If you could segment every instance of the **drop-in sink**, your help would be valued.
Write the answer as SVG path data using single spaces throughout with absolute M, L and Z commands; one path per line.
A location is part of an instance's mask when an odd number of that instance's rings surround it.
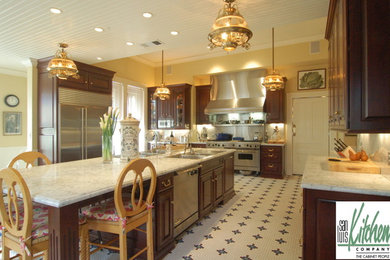
M 209 155 L 201 154 L 177 154 L 175 155 L 168 156 L 165 158 L 175 158 L 192 159 L 201 159 L 212 155 L 208 154 Z

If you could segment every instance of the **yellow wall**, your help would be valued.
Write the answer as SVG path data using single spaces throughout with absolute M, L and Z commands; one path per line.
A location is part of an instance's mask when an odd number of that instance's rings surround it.
M 137 61 L 131 58 L 123 58 L 121 59 L 93 64 L 99 67 L 114 71 L 116 72 L 115 76 L 131 80 L 132 81 L 140 83 L 147 86 L 154 86 L 155 82 L 155 70 L 154 68 L 143 63 Z
M 166 84 L 189 83 L 189 84 L 198 85 L 206 84 L 204 75 L 214 73 L 240 70 L 252 68 L 265 68 L 270 69 L 272 66 L 272 57 L 271 49 L 261 49 L 263 50 L 246 51 L 241 53 L 235 54 L 230 53 L 222 56 L 191 62 L 171 65 L 171 74 L 164 76 Z M 321 52 L 318 54 L 310 54 L 309 51 L 310 42 L 296 44 L 285 46 L 275 47 L 275 68 L 279 70 L 281 74 L 290 80 L 289 76 L 296 77 L 294 70 L 309 67 L 318 68 L 319 65 L 326 64 L 328 59 L 328 44 L 326 40 L 320 40 L 320 46 Z M 161 81 L 161 67 L 155 69 L 155 85 Z M 291 92 L 293 89 L 293 85 L 291 85 Z M 282 70 L 286 67 L 286 71 Z
M 21 77 L 2 74 L 0 74 L 0 111 L 1 115 L 0 126 L 1 131 L 0 138 L 0 147 L 21 146 L 27 146 L 27 80 L 25 77 Z M 3 121 L 4 117 L 3 112 L 5 111 L 22 112 L 22 135 L 8 136 L 4 136 Z M 4 102 L 4 97 L 9 94 L 14 94 L 19 97 L 19 105 L 13 108 L 7 106 Z

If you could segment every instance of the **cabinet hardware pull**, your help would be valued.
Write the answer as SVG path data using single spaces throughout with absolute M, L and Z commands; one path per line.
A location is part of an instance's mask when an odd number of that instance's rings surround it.
M 274 150 L 275 149 L 271 148 L 267 150 L 270 152 L 273 152 Z
M 274 158 L 274 154 L 269 154 L 268 157 L 272 158 L 273 156 Z
M 169 179 L 166 181 L 168 182 L 162 181 L 162 185 L 165 187 L 167 187 L 171 185 L 171 180 Z
M 173 205 L 174 205 L 174 201 L 169 202 Z
M 233 159 L 233 156 L 232 156 L 230 157 L 229 158 L 229 159 Z
M 269 169 L 270 168 L 273 168 L 275 166 L 272 164 L 268 164 Z

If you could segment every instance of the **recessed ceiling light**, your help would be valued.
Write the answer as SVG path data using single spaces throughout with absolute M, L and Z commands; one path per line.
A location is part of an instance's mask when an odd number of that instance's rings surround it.
M 129 46 L 133 46 L 135 44 L 132 42 L 127 42 L 125 43 Z
M 97 57 L 97 60 L 102 60 L 102 58 L 101 57 Z
M 54 14 L 61 14 L 62 12 L 63 11 L 57 8 L 50 8 L 50 12 Z
M 143 17 L 147 18 L 151 18 L 153 15 L 152 14 L 148 12 L 144 12 L 143 15 Z
M 104 30 L 104 29 L 100 27 L 96 27 L 93 29 L 97 32 L 103 32 Z
M 175 36 L 179 34 L 179 32 L 175 31 L 172 31 L 170 32 L 172 36 L 173 34 Z

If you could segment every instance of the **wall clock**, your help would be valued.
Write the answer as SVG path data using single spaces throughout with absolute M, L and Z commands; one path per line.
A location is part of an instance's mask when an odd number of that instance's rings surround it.
M 10 107 L 15 107 L 19 105 L 19 99 L 16 95 L 10 94 L 12 95 L 7 95 L 4 100 L 5 104 Z

